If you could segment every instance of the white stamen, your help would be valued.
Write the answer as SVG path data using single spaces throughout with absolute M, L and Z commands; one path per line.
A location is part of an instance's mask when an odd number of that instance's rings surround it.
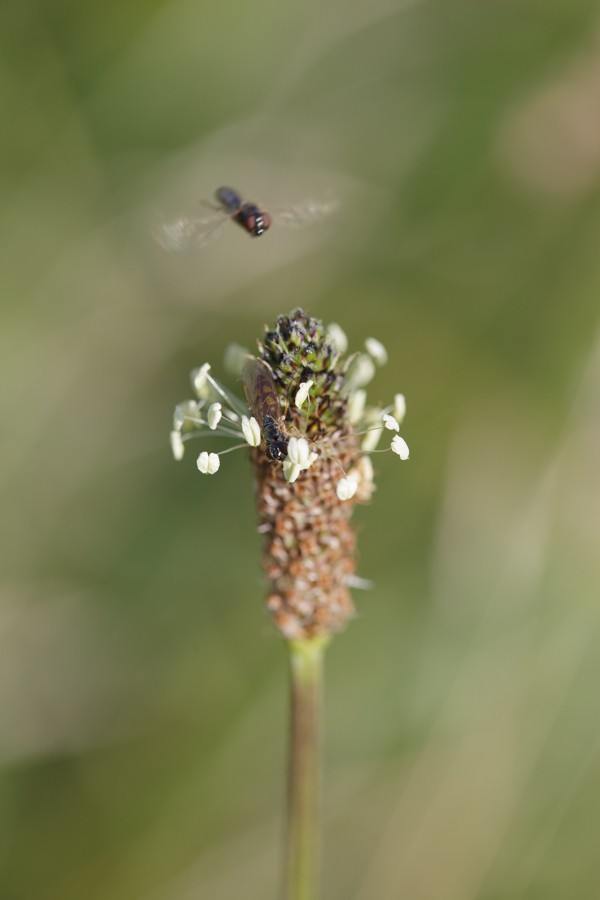
M 302 469 L 306 466 L 309 456 L 309 445 L 305 438 L 299 438 L 293 437 L 289 439 L 288 448 L 288 457 L 292 463 L 299 465 Z
M 354 467 L 348 472 L 348 477 L 355 478 L 357 482 L 357 499 L 362 502 L 366 502 L 370 500 L 375 490 L 373 465 L 369 456 L 361 456 Z
M 394 416 L 399 423 L 402 423 L 406 413 L 406 400 L 404 394 L 396 394 L 394 398 L 393 413 Z
M 381 342 L 374 338 L 371 337 L 366 339 L 365 343 L 365 347 L 370 356 L 371 356 L 380 367 L 386 364 L 388 360 L 388 355 L 385 348 Z
M 172 453 L 175 460 L 178 461 L 183 458 L 185 447 L 180 432 L 176 430 L 170 432 L 170 441 Z
M 367 393 L 364 389 L 356 389 L 350 394 L 348 402 L 348 416 L 351 424 L 355 424 L 359 422 L 363 415 L 366 403 Z
M 316 452 L 310 450 L 309 442 L 304 438 L 291 437 L 288 443 L 287 457 L 283 464 L 284 477 L 288 483 L 293 483 L 298 477 L 301 471 L 309 468 L 314 463 L 318 456 Z
M 353 357 L 346 371 L 346 385 L 351 390 L 364 386 L 372 380 L 375 374 L 375 366 L 373 361 L 369 355 L 361 353 Z
M 310 389 L 314 382 L 311 380 L 301 383 L 295 397 L 295 405 L 299 410 L 305 402 L 309 394 Z
M 398 432 L 399 430 L 399 424 L 395 417 L 386 413 L 383 417 L 384 424 L 386 429 Z
M 289 458 L 284 461 L 283 465 L 283 469 L 285 480 L 289 483 L 293 483 L 298 477 L 303 468 L 300 465 L 293 463 Z
M 348 346 L 348 340 L 346 335 L 342 328 L 336 323 L 332 323 L 327 326 L 326 331 L 328 337 L 330 341 L 341 354 L 346 353 Z
M 218 470 L 220 466 L 220 457 L 215 453 L 209 453 L 203 450 L 198 457 L 197 462 L 197 467 L 202 474 L 215 474 Z
M 191 378 L 192 384 L 199 398 L 206 399 L 210 392 L 207 375 L 211 367 L 209 363 L 205 363 L 200 368 L 194 369 L 191 373 Z
M 407 460 L 409 457 L 409 449 L 407 444 L 405 440 L 399 435 L 395 435 L 392 441 L 391 446 L 392 451 L 399 456 L 401 460 Z
M 220 403 L 216 402 L 209 407 L 207 415 L 208 424 L 210 429 L 214 431 L 222 417 L 222 407 Z
M 345 501 L 353 497 L 358 487 L 358 478 L 351 476 L 339 480 L 336 486 L 336 492 L 339 499 Z
M 361 443 L 361 450 L 366 453 L 371 452 L 376 448 L 383 432 L 383 427 L 375 427 L 366 432 Z
M 375 586 L 375 582 L 369 579 L 366 579 L 353 574 L 346 577 L 345 583 L 348 587 L 363 590 L 372 590 Z
M 373 482 L 374 478 L 374 471 L 372 462 L 370 456 L 361 456 L 358 461 L 356 467 L 362 480 L 366 482 Z
M 241 425 L 244 437 L 247 443 L 251 446 L 259 446 L 261 442 L 261 434 L 259 425 L 257 421 L 254 417 L 249 418 L 245 416 L 242 417 Z
M 180 431 L 186 423 L 190 422 L 190 420 L 198 420 L 199 416 L 199 409 L 196 401 L 188 400 L 178 404 L 175 408 L 173 420 L 173 429 Z

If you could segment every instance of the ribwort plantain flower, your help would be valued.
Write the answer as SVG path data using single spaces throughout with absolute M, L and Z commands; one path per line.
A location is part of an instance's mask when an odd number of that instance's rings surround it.
M 384 433 L 393 438 L 388 447 L 403 460 L 408 459 L 408 447 L 399 432 L 406 408 L 404 395 L 398 394 L 386 409 L 368 405 L 365 387 L 388 358 L 384 346 L 372 337 L 365 342 L 366 351 L 344 358 L 348 339 L 338 324 L 327 327 L 300 309 L 278 318 L 258 343 L 258 359 L 237 345 L 226 350 L 226 367 L 241 376 L 247 401 L 238 398 L 212 376 L 209 363 L 193 371 L 191 378 L 196 397 L 176 406 L 170 444 L 175 459 L 181 459 L 188 439 L 200 436 L 239 438 L 239 446 L 248 446 L 256 481 L 259 529 L 264 538 L 263 561 L 270 588 L 266 604 L 279 631 L 289 641 L 329 636 L 342 628 L 354 610 L 348 587 L 359 581 L 354 574 L 356 537 L 350 522 L 355 504 L 368 502 L 375 490 L 371 457 Z M 220 456 L 236 447 L 219 452 L 205 450 L 198 456 L 197 467 L 202 474 L 214 474 L 220 469 Z

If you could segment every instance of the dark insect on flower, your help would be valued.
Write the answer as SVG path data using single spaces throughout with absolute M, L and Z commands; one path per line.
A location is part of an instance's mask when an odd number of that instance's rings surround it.
M 281 414 L 279 401 L 272 373 L 266 364 L 257 358 L 249 358 L 242 371 L 242 381 L 249 408 L 259 424 L 266 447 L 267 456 L 274 461 L 283 461 L 287 458 L 288 446 L 288 440 L 285 434 L 285 427 Z
M 216 199 L 226 213 L 252 236 L 257 237 L 263 235 L 271 225 L 271 217 L 255 204 L 243 201 L 236 191 L 228 187 L 219 187 L 215 193 Z

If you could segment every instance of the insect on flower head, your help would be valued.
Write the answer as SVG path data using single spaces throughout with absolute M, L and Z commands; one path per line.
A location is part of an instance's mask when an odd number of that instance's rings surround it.
M 366 342 L 367 353 L 357 353 L 345 362 L 343 355 L 347 341 L 339 326 L 325 326 L 299 309 L 280 317 L 258 343 L 258 356 L 251 356 L 238 347 L 228 353 L 229 368 L 241 373 L 245 402 L 213 377 L 208 363 L 193 371 L 193 384 L 197 398 L 177 405 L 170 441 L 174 457 L 181 460 L 186 440 L 203 436 L 232 438 L 249 450 L 257 486 L 259 528 L 264 540 L 263 563 L 271 587 L 267 606 L 282 635 L 287 638 L 330 634 L 340 629 L 354 611 L 348 587 L 360 580 L 354 574 L 355 535 L 350 521 L 355 504 L 369 501 L 375 489 L 371 456 L 384 433 L 394 432 L 390 449 L 403 460 L 409 459 L 408 445 L 399 433 L 405 410 L 404 396 L 399 393 L 387 408 L 369 405 L 365 387 L 375 374 L 375 363 L 382 366 L 388 357 L 383 344 L 371 338 Z M 222 453 L 211 448 L 201 451 L 196 464 L 204 475 L 219 471 Z

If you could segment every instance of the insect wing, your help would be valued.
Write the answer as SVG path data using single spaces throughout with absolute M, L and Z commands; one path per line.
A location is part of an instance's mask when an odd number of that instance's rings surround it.
M 223 211 L 206 217 L 183 217 L 167 222 L 162 222 L 153 229 L 154 237 L 162 248 L 170 252 L 177 252 L 189 250 L 193 246 L 200 247 L 205 245 L 215 238 L 229 218 Z
M 339 203 L 333 199 L 328 201 L 314 201 L 310 200 L 304 203 L 285 209 L 279 209 L 274 212 L 274 219 L 277 224 L 295 227 L 300 227 L 308 225 L 318 221 L 323 218 L 336 212 L 339 207 Z
M 281 425 L 281 412 L 275 384 L 271 372 L 265 363 L 255 358 L 251 358 L 245 364 L 242 373 L 242 381 L 248 405 L 253 415 L 257 420 L 262 429 L 264 425 L 265 417 L 269 416 L 276 424 Z

